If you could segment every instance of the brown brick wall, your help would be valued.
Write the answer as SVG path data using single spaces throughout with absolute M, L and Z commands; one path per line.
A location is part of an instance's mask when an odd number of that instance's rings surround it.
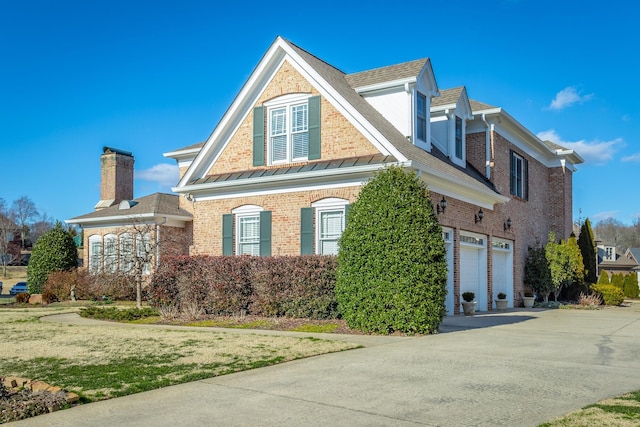
M 360 187 L 349 187 L 344 188 L 259 196 L 207 201 L 198 201 L 190 207 L 194 216 L 193 228 L 194 236 L 193 246 L 191 250 L 192 255 L 201 254 L 222 255 L 222 215 L 230 213 L 234 209 L 244 205 L 257 205 L 268 211 L 272 211 L 272 255 L 300 255 L 300 209 L 304 207 L 310 207 L 312 203 L 325 198 L 333 197 L 345 199 L 351 203 L 356 200 Z
M 321 105 L 321 160 L 325 160 L 378 154 L 378 150 L 333 107 L 326 99 L 322 98 Z M 253 165 L 252 147 L 253 133 L 253 111 L 245 119 L 231 139 L 216 163 L 210 170 L 208 174 L 219 174 L 256 169 Z M 261 105 L 265 102 L 282 95 L 294 93 L 310 93 L 314 95 L 320 95 L 288 62 L 284 62 L 280 69 L 266 88 L 256 105 Z
M 100 156 L 101 168 L 101 200 L 108 200 L 115 199 L 114 205 L 123 200 L 129 200 L 133 199 L 134 163 L 134 157 L 111 152 Z
M 485 133 L 474 133 L 465 135 L 466 149 L 466 161 L 483 174 L 485 174 L 486 156 L 486 146 Z

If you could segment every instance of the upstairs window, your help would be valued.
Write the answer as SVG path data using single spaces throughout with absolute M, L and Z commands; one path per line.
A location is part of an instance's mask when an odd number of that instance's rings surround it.
M 462 119 L 456 115 L 455 120 L 455 156 L 459 159 L 463 159 L 463 132 Z
M 426 106 L 427 104 L 425 95 L 418 92 L 416 98 L 416 139 L 427 142 L 427 121 Z
M 308 107 L 306 102 L 302 104 L 287 105 L 283 107 L 275 108 L 269 110 L 269 127 L 270 131 L 269 142 L 269 150 L 271 154 L 271 164 L 287 162 L 302 161 L 307 160 L 308 154 Z
M 528 161 L 513 151 L 510 151 L 510 193 L 515 196 L 523 199 L 528 200 Z
M 253 113 L 253 166 L 264 166 L 265 162 L 269 165 L 320 159 L 321 155 L 320 113 L 321 101 L 320 96 L 310 96 L 306 94 L 288 94 L 267 102 L 263 105 L 255 107 Z

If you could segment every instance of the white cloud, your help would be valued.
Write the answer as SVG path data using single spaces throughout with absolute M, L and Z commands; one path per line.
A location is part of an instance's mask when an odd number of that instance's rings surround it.
M 163 163 L 152 166 L 151 168 L 139 171 L 136 172 L 136 178 L 146 181 L 155 182 L 162 186 L 172 186 L 176 185 L 179 179 L 179 166 Z
M 600 212 L 590 217 L 595 222 L 602 221 L 606 220 L 610 218 L 617 218 L 617 216 L 621 213 L 618 211 L 603 211 L 605 212 Z
M 548 108 L 552 110 L 560 110 L 568 107 L 576 103 L 582 103 L 587 101 L 591 99 L 594 95 L 590 94 L 583 95 L 578 91 L 576 87 L 570 86 L 565 88 L 558 92 Z
M 545 131 L 540 132 L 536 135 L 542 140 L 548 140 L 564 147 L 576 151 L 585 161 L 585 163 L 591 163 L 597 165 L 603 165 L 612 160 L 615 153 L 623 147 L 624 143 L 621 137 L 610 141 L 588 141 L 582 140 L 574 142 L 564 141 L 561 138 L 553 129 Z
M 636 162 L 640 163 L 640 153 L 636 153 L 631 155 L 622 157 L 621 161 L 624 162 Z

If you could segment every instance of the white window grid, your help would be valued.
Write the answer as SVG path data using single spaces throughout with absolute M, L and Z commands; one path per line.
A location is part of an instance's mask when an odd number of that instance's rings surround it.
M 306 101 L 302 103 L 288 104 L 270 108 L 268 117 L 269 119 L 269 139 L 270 159 L 272 164 L 300 161 L 308 160 L 308 105 Z
M 427 137 L 426 126 L 427 126 L 426 121 L 426 96 L 418 92 L 416 98 L 416 139 L 426 142 Z
M 237 255 L 249 255 L 256 256 L 260 255 L 260 214 L 247 214 L 245 215 L 236 215 L 237 229 Z

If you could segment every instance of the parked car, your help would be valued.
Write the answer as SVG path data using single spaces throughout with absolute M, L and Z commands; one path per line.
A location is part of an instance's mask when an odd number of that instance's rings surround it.
M 27 292 L 28 292 L 27 286 L 27 282 L 17 282 L 10 290 L 10 295 L 14 296 L 20 293 Z

